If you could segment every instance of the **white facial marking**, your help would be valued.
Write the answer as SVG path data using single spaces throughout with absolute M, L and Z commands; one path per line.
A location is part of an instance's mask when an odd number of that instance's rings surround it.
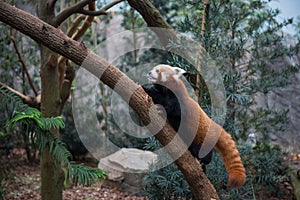
M 161 81 L 163 82 L 167 81 L 167 77 L 165 73 L 163 71 L 161 74 Z
M 179 81 L 179 76 L 177 75 L 173 75 L 174 80 L 177 82 Z

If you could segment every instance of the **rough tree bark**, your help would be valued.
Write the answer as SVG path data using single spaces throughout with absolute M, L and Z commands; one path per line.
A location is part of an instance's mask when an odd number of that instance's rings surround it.
M 155 109 L 151 109 L 153 103 L 151 99 L 144 91 L 141 86 L 138 85 L 118 69 L 99 56 L 95 54 L 80 43 L 71 39 L 64 34 L 59 29 L 55 28 L 35 17 L 4 2 L 0 2 L 0 20 L 27 35 L 41 44 L 73 61 L 76 64 L 81 65 L 84 63 L 85 68 L 98 77 L 105 84 L 116 91 L 121 97 L 125 99 L 136 112 L 144 124 L 153 124 L 149 128 L 152 132 L 162 121 L 161 116 L 157 113 Z M 179 158 L 175 162 L 186 178 L 196 198 L 205 200 L 210 199 L 219 199 L 216 192 L 203 172 L 200 163 L 187 151 Z M 167 145 L 174 137 L 176 133 L 169 124 L 164 124 L 164 128 L 157 134 L 155 136 L 163 146 Z M 170 148 L 166 149 L 171 156 L 176 156 L 185 146 L 181 140 L 179 140 Z
M 62 107 L 60 99 L 60 92 L 58 62 L 58 54 L 48 48 L 41 43 L 37 43 L 39 44 L 41 59 L 40 73 L 41 81 L 41 113 L 42 117 L 54 117 L 59 115 L 60 108 Z M 61 200 L 62 198 L 62 194 L 64 178 L 64 174 L 60 166 L 55 163 L 52 158 L 51 154 L 49 150 L 49 146 L 46 146 L 43 152 L 40 157 L 41 177 L 41 196 L 43 200 L 50 200 L 54 199 Z M 43 0 L 37 0 L 37 13 L 40 19 L 48 23 L 53 25 L 55 16 L 54 10 L 54 6 L 49 7 L 47 3 Z M 60 137 L 59 129 L 54 129 L 50 131 L 58 137 Z

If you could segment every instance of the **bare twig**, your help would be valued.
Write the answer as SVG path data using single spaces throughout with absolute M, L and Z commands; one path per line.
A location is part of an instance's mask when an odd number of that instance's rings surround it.
M 94 15 L 89 15 L 91 16 L 87 16 L 83 24 L 80 28 L 72 37 L 72 39 L 77 40 L 83 35 L 90 26 L 94 19 Z M 89 5 L 89 11 L 95 11 L 96 8 L 95 3 L 96 2 L 91 2 Z
M 123 1 L 124 0 L 118 0 L 113 2 L 109 4 L 103 8 L 97 11 L 93 10 L 87 10 L 83 9 L 83 7 L 90 3 L 94 2 L 95 1 L 88 0 L 84 0 L 78 3 L 73 6 L 66 9 L 56 16 L 55 23 L 58 26 L 70 16 L 73 14 L 78 13 L 80 13 L 86 15 L 92 16 L 107 15 L 106 9 L 107 10 L 113 6 Z
M 79 10 L 79 13 L 87 14 L 89 16 L 80 15 L 75 19 L 71 27 L 67 32 L 67 35 L 72 38 L 72 39 L 77 40 L 82 36 L 91 25 L 94 19 L 94 15 L 98 12 L 104 12 L 120 2 L 125 1 L 123 0 L 117 0 L 113 2 L 112 2 L 104 7 L 98 11 L 95 11 L 96 7 L 95 5 L 95 1 L 93 1 L 89 2 L 89 5 L 88 9 L 90 10 Z M 61 89 L 64 83 L 64 78 L 66 70 L 65 63 L 66 59 L 62 56 L 60 56 L 58 60 L 58 64 L 60 73 L 60 85 Z M 85 17 L 85 21 L 84 21 L 82 26 L 76 31 L 76 30 Z M 73 9 L 80 9 L 79 5 L 75 6 L 74 4 Z M 80 5 L 82 9 L 86 4 L 82 3 Z M 69 9 L 72 8 L 71 6 Z M 60 18 L 59 16 L 56 17 Z M 63 90 L 60 91 L 63 92 Z
M 106 11 L 102 10 L 94 11 L 82 9 L 83 10 L 81 10 L 77 13 L 85 14 L 83 15 L 96 16 L 103 15 L 107 15 Z
M 80 24 L 86 17 L 85 15 L 79 15 L 79 17 L 78 15 L 72 23 L 70 27 L 67 31 L 67 35 L 70 37 L 74 34 L 77 28 Z
M 200 43 L 199 44 L 199 51 L 197 67 L 198 72 L 200 72 L 202 66 L 203 54 L 203 40 L 205 33 L 206 24 L 208 12 L 209 4 L 208 0 L 204 0 L 203 9 L 202 23 L 201 28 L 201 35 L 202 39 Z M 200 95 L 200 75 L 201 74 L 197 73 L 196 78 L 196 86 L 195 91 L 196 97 L 195 99 L 197 103 L 199 101 L 199 97 L 203 95 Z
M 40 98 L 38 95 L 37 97 L 27 96 L 20 92 L 16 90 L 1 82 L 0 83 L 0 87 L 4 87 L 5 88 L 16 95 L 21 98 L 24 103 L 32 107 L 38 108 L 39 110 L 40 106 Z
M 85 17 L 85 20 L 83 24 L 76 33 L 72 33 L 68 32 L 67 35 L 71 37 L 72 39 L 77 40 L 83 35 L 90 26 L 93 20 L 94 20 L 94 16 L 89 16 Z M 65 64 L 66 58 L 62 56 L 60 56 L 58 60 L 58 64 L 60 73 L 60 80 L 61 96 L 66 96 L 63 94 L 65 91 L 66 90 L 62 88 L 64 84 L 65 74 L 67 69 L 66 68 L 66 62 Z M 77 18 L 76 17 L 77 21 L 74 25 L 75 27 L 70 29 L 70 31 L 75 32 L 76 29 L 79 25 L 82 20 L 82 18 Z M 90 2 L 88 7 L 89 9 L 89 10 L 93 11 L 96 9 L 95 2 L 93 1 L 91 2 Z M 71 83 L 72 83 L 73 80 L 67 80 Z
M 67 8 L 60 13 L 56 16 L 55 21 L 57 23 L 54 23 L 58 26 L 70 16 L 73 14 L 78 13 L 84 9 L 82 8 L 94 0 L 84 0 L 82 1 L 81 1 L 68 8 Z
M 108 4 L 101 9 L 102 10 L 106 11 L 112 7 L 126 0 L 116 0 Z
M 56 0 L 51 0 L 47 3 L 50 5 L 48 6 L 53 8 L 54 7 L 56 2 L 58 1 Z
M 38 94 L 34 86 L 31 78 L 27 68 L 23 59 L 19 51 L 17 46 L 16 41 L 12 33 L 10 33 L 10 39 L 12 40 L 14 48 L 18 56 L 18 58 L 21 64 L 26 75 L 30 85 L 36 97 Z
M 63 11 L 56 16 L 56 23 L 54 23 L 58 26 L 70 16 L 73 14 L 78 13 L 80 13 L 86 15 L 92 16 L 107 15 L 107 13 L 106 11 L 112 7 L 124 1 L 125 0 L 117 0 L 110 3 L 105 6 L 99 10 L 97 11 L 93 10 L 93 11 L 89 9 L 89 10 L 82 9 L 87 5 L 95 0 L 84 0 L 80 2 L 71 7 L 68 8 Z

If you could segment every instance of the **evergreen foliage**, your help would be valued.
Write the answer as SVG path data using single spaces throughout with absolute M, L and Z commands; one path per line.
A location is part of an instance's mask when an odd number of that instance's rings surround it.
M 251 106 L 255 105 L 254 99 L 257 94 L 261 93 L 265 94 L 274 88 L 283 87 L 290 83 L 290 75 L 298 71 L 299 66 L 276 66 L 279 60 L 292 55 L 296 53 L 295 48 L 286 46 L 284 36 L 281 32 L 281 28 L 292 23 L 292 19 L 285 20 L 281 23 L 277 22 L 275 18 L 279 14 L 279 10 L 271 9 L 268 5 L 269 1 L 255 1 L 215 0 L 208 3 L 210 3 L 205 35 L 201 36 L 201 27 L 202 15 L 194 14 L 203 10 L 203 5 L 192 1 L 185 1 L 188 7 L 195 12 L 190 11 L 185 15 L 184 20 L 179 21 L 179 30 L 193 35 L 194 39 L 202 43 L 204 48 L 216 62 L 219 70 L 224 76 L 224 85 L 226 90 L 227 102 L 227 113 L 225 128 L 236 139 L 246 140 L 249 133 L 254 132 L 262 135 L 267 139 L 265 132 L 261 132 L 257 128 L 256 124 L 250 124 L 246 128 L 242 125 L 248 123 L 251 117 L 254 122 L 257 118 L 253 114 L 255 111 L 261 118 L 274 119 L 285 118 L 281 116 L 289 111 L 287 110 L 267 112 L 263 109 L 254 110 Z M 206 86 L 201 81 L 200 88 L 200 105 L 209 108 L 210 102 L 209 95 Z M 273 120 L 272 124 L 276 123 L 282 127 L 285 125 L 286 121 L 282 120 Z M 274 127 L 269 127 L 269 132 L 276 131 Z
M 209 1 L 209 10 L 205 34 L 201 36 L 201 25 L 203 10 L 203 2 L 191 0 L 183 1 L 186 7 L 182 10 L 182 16 L 178 17 L 174 22 L 179 31 L 188 34 L 201 43 L 206 51 L 217 64 L 220 72 L 224 78 L 224 86 L 226 90 L 227 114 L 224 127 L 232 136 L 239 145 L 239 150 L 247 172 L 247 182 L 243 187 L 233 190 L 226 190 L 227 174 L 219 154 L 214 154 L 213 162 L 207 166 L 207 175 L 215 187 L 222 199 L 256 199 L 259 192 L 265 190 L 280 196 L 279 188 L 280 180 L 288 178 L 284 170 L 283 155 L 279 148 L 269 145 L 269 134 L 273 132 L 284 131 L 286 127 L 288 109 L 278 110 L 272 110 L 267 107 L 256 108 L 255 97 L 259 94 L 266 94 L 270 91 L 279 87 L 284 87 L 291 83 L 290 76 L 299 70 L 299 66 L 276 66 L 279 60 L 296 54 L 299 49 L 299 42 L 295 47 L 286 45 L 284 35 L 280 29 L 292 23 L 293 19 L 288 19 L 280 23 L 275 19 L 281 11 L 272 9 L 268 5 L 269 1 L 262 1 L 252 0 L 248 1 L 234 0 L 217 0 Z M 168 166 L 158 171 L 151 172 L 145 177 L 147 184 L 145 188 L 147 195 L 154 199 L 172 199 L 172 195 L 182 193 L 173 185 L 172 172 L 177 177 L 176 166 Z M 199 103 L 209 116 L 211 112 L 211 102 L 209 93 L 204 81 L 202 79 L 200 85 Z M 168 58 L 168 64 L 180 67 L 194 74 L 196 69 L 176 54 Z M 254 147 L 247 146 L 245 143 L 250 133 L 255 133 L 261 142 Z M 150 139 L 145 148 L 150 149 L 156 146 L 154 139 Z M 194 76 L 188 78 L 192 86 L 197 87 Z M 186 192 L 182 197 L 191 198 Z M 176 180 L 185 182 L 182 177 Z M 186 184 L 181 182 L 180 186 Z M 264 182 L 267 178 L 269 181 Z
M 172 163 L 162 168 L 156 165 L 150 165 L 150 171 L 146 174 L 144 178 L 145 186 L 143 192 L 143 194 L 147 196 L 150 200 L 157 200 L 164 199 L 162 200 L 173 199 L 180 199 L 182 196 L 188 199 L 192 198 L 192 194 L 190 190 L 189 186 L 181 172 L 174 163 Z M 150 151 L 155 151 L 161 148 L 160 144 L 154 137 L 150 137 L 145 144 L 144 149 Z M 162 154 L 159 159 L 165 159 Z M 159 164 L 165 165 L 167 164 L 162 162 Z
M 24 125 L 28 131 L 27 132 L 29 138 L 31 139 L 32 143 L 37 145 L 41 154 L 47 146 L 49 150 L 55 163 L 63 168 L 67 168 L 66 179 L 67 184 L 70 180 L 74 184 L 80 184 L 84 186 L 87 186 L 98 181 L 105 178 L 105 172 L 99 169 L 94 169 L 86 166 L 80 165 L 70 161 L 72 157 L 64 142 L 63 142 L 56 136 L 50 131 L 53 129 L 64 128 L 64 124 L 60 116 L 48 118 L 42 118 L 39 110 L 30 107 L 26 104 L 24 104 L 20 98 L 10 91 L 3 87 L 0 87 L 0 94 L 4 95 L 2 96 L 1 100 L 14 105 L 14 111 L 12 116 L 7 122 L 7 126 L 9 130 L 15 127 L 17 123 Z
M 222 160 L 219 154 L 215 153 L 212 161 L 206 168 L 207 176 L 216 189 L 219 195 L 222 200 L 239 199 L 252 200 L 258 198 L 260 191 L 267 191 L 271 195 L 280 197 L 280 183 L 284 180 L 289 180 L 285 170 L 287 167 L 284 161 L 284 155 L 278 146 L 273 146 L 266 143 L 258 143 L 254 148 L 248 145 L 238 146 L 238 148 L 245 166 L 247 173 L 247 180 L 245 185 L 240 188 L 232 190 L 228 190 L 226 186 L 228 177 L 227 178 L 227 173 Z M 144 192 L 146 196 L 154 200 L 165 199 L 177 199 L 181 197 L 189 199 L 193 199 L 192 194 L 182 173 L 178 170 L 177 166 L 173 163 L 159 170 L 154 167 L 152 169 L 144 178 L 146 186 L 145 185 Z

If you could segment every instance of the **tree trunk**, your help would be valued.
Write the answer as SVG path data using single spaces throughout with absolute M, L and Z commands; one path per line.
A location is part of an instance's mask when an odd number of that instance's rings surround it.
M 0 2 L 0 20 L 6 23 L 32 38 L 38 42 L 46 46 L 50 49 L 62 55 L 71 60 L 75 63 L 84 67 L 100 79 L 104 83 L 115 90 L 136 112 L 144 124 L 152 124 L 152 126 L 148 126 L 150 131 L 154 131 L 157 126 L 161 127 L 162 119 L 155 109 L 150 109 L 153 104 L 152 100 L 144 91 L 141 86 L 138 85 L 118 69 L 99 56 L 90 51 L 83 45 L 69 38 L 59 30 L 47 24 L 35 17 L 3 2 Z M 176 163 L 186 178 L 196 198 L 205 200 L 210 199 L 219 199 L 216 192 L 203 172 L 200 163 L 191 155 L 189 151 L 186 151 L 181 157 L 176 160 Z M 163 129 L 157 134 L 155 136 L 163 146 L 165 146 L 172 141 L 176 134 L 172 127 L 168 124 L 165 124 Z M 165 149 L 172 157 L 176 157 L 183 147 L 185 148 L 184 142 L 179 139 L 171 148 Z
M 39 43 L 41 59 L 40 73 L 41 81 L 41 113 L 42 117 L 54 117 L 59 115 L 60 105 L 59 77 L 58 64 L 57 62 L 58 58 L 58 54 L 52 51 L 45 46 L 43 44 Z M 62 196 L 64 176 L 63 172 L 60 166 L 57 166 L 54 162 L 49 151 L 49 147 L 47 145 L 40 157 L 41 175 L 41 196 L 43 200 L 61 200 Z M 55 15 L 53 7 L 48 7 L 46 3 L 42 0 L 39 0 L 37 6 L 38 10 L 37 11 L 39 18 L 48 23 L 52 24 L 51 20 L 53 20 Z M 59 137 L 59 130 L 51 130 L 52 133 Z

